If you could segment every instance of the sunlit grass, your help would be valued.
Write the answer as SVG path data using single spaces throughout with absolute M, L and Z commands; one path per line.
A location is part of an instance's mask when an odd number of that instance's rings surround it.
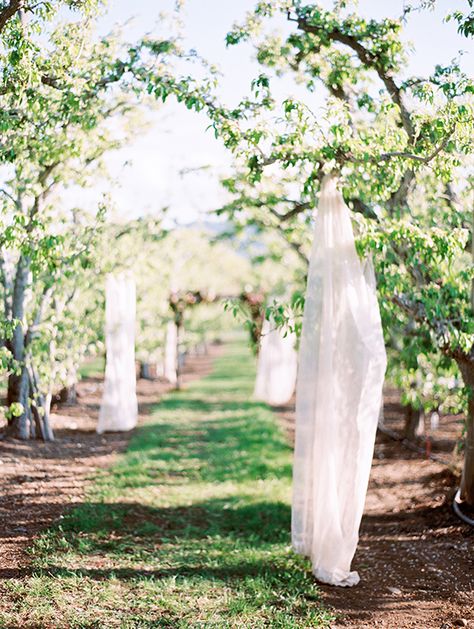
M 88 359 L 79 369 L 79 374 L 81 378 L 92 377 L 99 377 L 103 376 L 105 369 L 105 356 L 101 355 Z
M 234 343 L 216 363 L 214 373 L 179 393 L 170 394 L 159 405 L 147 424 L 137 431 L 128 450 L 111 470 L 100 473 L 84 504 L 62 519 L 60 526 L 42 534 L 31 551 L 33 569 L 27 577 L 4 583 L 0 617 L 0 627 L 197 627 L 269 627 L 288 628 L 327 627 L 332 617 L 323 607 L 307 564 L 289 550 L 291 451 L 270 409 L 250 399 L 254 376 L 253 361 L 245 347 Z

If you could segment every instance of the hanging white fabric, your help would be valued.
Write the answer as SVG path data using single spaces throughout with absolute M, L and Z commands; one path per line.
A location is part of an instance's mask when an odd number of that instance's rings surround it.
M 165 350 L 164 367 L 164 378 L 173 385 L 177 385 L 178 355 L 178 346 L 177 327 L 174 321 L 169 321 L 166 330 Z
M 138 412 L 136 392 L 135 335 L 136 300 L 135 282 L 130 278 L 123 275 L 108 275 L 106 283 L 106 364 L 104 388 L 97 429 L 98 434 L 107 431 L 128 431 L 136 426 Z
M 283 331 L 276 329 L 266 318 L 263 324 L 259 355 L 257 365 L 257 373 L 254 393 L 254 397 L 271 405 L 277 406 L 287 403 L 291 398 L 295 390 L 297 367 L 297 353 L 295 349 L 295 334 L 289 333 L 285 336 Z
M 351 563 L 357 546 L 359 528 L 364 506 L 381 403 L 386 357 L 372 265 L 370 261 L 364 265 L 357 256 L 349 210 L 337 188 L 337 178 L 328 175 L 322 182 L 309 270 L 298 368 L 292 518 L 292 544 L 296 552 L 311 557 L 314 575 L 325 583 L 349 587 L 358 583 L 359 575 L 351 570 Z

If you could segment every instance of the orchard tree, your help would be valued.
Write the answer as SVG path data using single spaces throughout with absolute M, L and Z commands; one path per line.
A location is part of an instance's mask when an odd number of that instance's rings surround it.
M 70 284 L 70 273 L 88 257 L 92 243 L 85 225 L 81 235 L 71 213 L 65 213 L 60 201 L 60 193 L 69 185 L 84 187 L 98 170 L 102 156 L 120 144 L 113 132 L 112 117 L 123 117 L 149 91 L 162 101 L 171 93 L 191 107 L 195 101 L 193 94 L 197 89 L 189 77 L 176 78 L 170 60 L 186 56 L 172 40 L 145 40 L 132 47 L 112 36 L 96 40 L 93 31 L 98 2 L 91 0 L 71 0 L 63 2 L 42 2 L 31 5 L 21 2 L 0 31 L 0 64 L 2 71 L 0 82 L 0 163 L 3 169 L 2 206 L 1 272 L 4 313 L 3 322 L 4 338 L 3 367 L 9 360 L 8 405 L 8 433 L 24 439 L 37 435 L 47 439 L 52 438 L 38 378 L 42 369 L 31 352 L 40 348 L 40 329 L 50 305 L 62 310 L 60 294 L 63 280 Z M 57 22 L 60 7 L 78 9 L 78 15 L 68 23 Z
M 229 46 L 248 39 L 254 43 L 258 60 L 267 70 L 253 82 L 254 96 L 261 103 L 259 108 L 243 102 L 240 108 L 213 116 L 215 131 L 248 167 L 247 178 L 250 188 L 264 178 L 270 167 L 273 180 L 294 182 L 283 195 L 279 189 L 273 197 L 263 194 L 253 208 L 261 214 L 266 209 L 268 222 L 276 217 L 287 234 L 311 212 L 323 173 L 336 170 L 340 175 L 346 200 L 357 212 L 360 252 L 373 252 L 378 272 L 380 300 L 388 337 L 391 333 L 389 319 L 397 319 L 395 337 L 409 324 L 415 327 L 413 351 L 421 351 L 427 360 L 454 362 L 461 373 L 468 392 L 464 467 L 461 485 L 463 500 L 474 505 L 474 318 L 471 298 L 472 262 L 467 248 L 472 230 L 472 187 L 464 176 L 473 136 L 472 81 L 463 73 L 458 61 L 437 65 L 430 77 L 405 76 L 408 54 L 402 39 L 403 19 L 366 20 L 350 10 L 351 2 L 337 2 L 333 10 L 298 1 L 268 2 L 259 2 L 244 24 L 234 28 L 227 38 Z M 271 73 L 291 75 L 307 89 L 307 97 L 276 102 L 271 93 Z M 286 36 L 275 35 L 272 24 L 287 20 L 292 31 Z
M 274 177 L 268 172 L 273 166 L 267 168 L 258 182 L 249 182 L 246 171 L 240 165 L 234 176 L 223 179 L 223 185 L 231 193 L 231 200 L 216 212 L 228 218 L 233 228 L 227 230 L 227 237 L 246 241 L 246 251 L 252 252 L 251 239 L 258 240 L 252 260 L 255 269 L 259 269 L 260 279 L 258 285 L 266 287 L 265 292 L 272 297 L 267 305 L 268 315 L 281 326 L 299 332 L 302 320 L 306 279 L 313 226 L 313 202 L 308 201 L 305 208 L 290 196 L 294 190 L 294 179 L 285 171 Z M 404 436 L 412 441 L 424 432 L 424 415 L 432 411 L 447 413 L 459 413 L 463 412 L 462 397 L 463 389 L 452 362 L 433 345 L 431 337 L 424 334 L 405 313 L 384 301 L 381 305 L 389 360 L 387 379 L 401 391 L 401 400 L 405 408 L 406 420 Z M 427 186 L 417 186 L 423 191 L 417 205 L 434 203 L 435 192 L 438 211 L 444 210 L 449 216 L 450 210 L 441 190 L 433 190 L 433 183 L 429 178 Z M 377 219 L 377 213 L 355 199 L 345 198 L 356 213 Z M 354 220 L 357 231 L 365 231 L 363 220 L 356 216 Z M 251 325 L 247 310 L 237 309 L 246 321 L 246 325 Z M 296 260 L 291 264 L 291 258 L 296 252 Z
M 91 243 L 91 235 L 77 225 L 72 229 L 72 220 L 61 211 L 56 193 L 66 185 L 74 183 L 83 185 L 88 175 L 87 170 L 116 144 L 103 125 L 113 112 L 126 110 L 126 102 L 119 99 L 110 100 L 104 97 L 111 58 L 107 43 L 91 44 L 87 26 L 80 21 L 64 25 L 51 33 L 49 42 L 52 46 L 42 48 L 36 39 L 38 22 L 13 19 L 3 34 L 4 51 L 4 111 L 15 112 L 13 125 L 2 127 L 3 172 L 5 184 L 2 190 L 3 203 L 2 272 L 5 319 L 14 325 L 13 337 L 5 341 L 16 365 L 9 377 L 7 399 L 8 407 L 9 433 L 23 439 L 37 435 L 50 440 L 53 435 L 47 420 L 47 409 L 41 397 L 38 375 L 31 352 L 39 343 L 32 343 L 43 321 L 44 313 L 60 287 L 62 279 L 67 279 L 75 269 L 75 261 L 83 259 Z M 70 68 L 72 58 L 80 61 L 78 68 Z
M 101 268 L 101 252 L 98 245 L 99 237 L 104 228 L 105 208 L 96 218 L 75 208 L 72 219 L 61 224 L 65 231 L 61 236 L 62 269 L 37 279 L 39 286 L 49 286 L 49 298 L 42 308 L 36 322 L 30 327 L 31 335 L 26 362 L 35 378 L 36 387 L 43 401 L 42 408 L 46 419 L 48 418 L 53 397 L 57 396 L 62 403 L 73 404 L 76 400 L 76 386 L 79 368 L 86 356 L 95 354 L 103 344 L 103 327 L 104 295 Z M 31 292 L 40 298 L 37 288 Z

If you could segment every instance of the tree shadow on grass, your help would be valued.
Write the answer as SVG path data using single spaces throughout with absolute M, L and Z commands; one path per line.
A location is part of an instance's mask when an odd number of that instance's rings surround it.
M 204 564 L 181 566 L 177 568 L 147 569 L 123 568 L 71 568 L 54 565 L 49 565 L 45 568 L 25 568 L 19 571 L 19 576 L 33 576 L 38 577 L 42 576 L 65 577 L 86 577 L 98 581 L 105 581 L 112 578 L 124 581 L 134 581 L 142 579 L 160 580 L 172 577 L 199 578 L 205 578 L 211 580 L 229 581 L 234 579 L 241 580 L 254 577 L 267 578 L 275 583 L 275 563 L 259 559 L 251 561 L 239 561 L 234 564 L 226 566 L 211 566 Z M 0 580 L 5 573 L 5 578 L 10 578 L 10 571 L 0 569 Z M 280 579 L 280 587 L 284 585 Z
M 311 574 L 299 557 L 288 555 L 286 545 L 289 541 L 290 507 L 282 502 L 252 502 L 252 497 L 241 495 L 226 499 L 212 499 L 188 506 L 154 508 L 137 503 L 85 503 L 66 516 L 59 527 L 48 532 L 38 548 L 40 563 L 21 570 L 17 577 L 53 580 L 56 588 L 70 588 L 68 580 L 85 579 L 102 583 L 118 580 L 133 588 L 144 582 L 147 588 L 155 587 L 158 595 L 162 588 L 161 582 L 174 584 L 174 596 L 179 596 L 179 589 L 197 598 L 201 592 L 225 586 L 226 598 L 230 591 L 243 604 L 253 609 L 262 606 L 270 614 L 282 612 L 290 616 L 309 613 L 306 608 L 316 610 L 320 609 L 320 597 Z M 182 619 L 178 612 L 171 626 L 177 626 Z M 10 578 L 8 571 L 0 570 L 0 579 Z
M 59 578 L 84 577 L 97 581 L 116 579 L 126 582 L 157 581 L 171 578 L 223 583 L 236 590 L 254 591 L 251 583 L 258 581 L 260 587 L 274 589 L 276 599 L 282 592 L 287 598 L 296 595 L 310 598 L 314 596 L 314 581 L 305 562 L 286 551 L 289 545 L 290 507 L 287 503 L 266 501 L 252 502 L 252 497 L 240 495 L 229 498 L 212 499 L 188 506 L 154 508 L 137 503 L 84 503 L 67 515 L 56 530 L 48 532 L 47 564 L 23 569 L 19 576 L 50 577 Z M 391 607 L 393 600 L 387 590 L 384 594 L 370 576 L 372 561 L 379 561 L 380 557 L 365 556 L 363 546 L 359 552 L 364 578 L 364 612 Z M 410 540 L 411 556 L 420 554 L 420 588 L 423 583 L 423 550 L 429 541 L 415 534 Z M 467 584 L 452 579 L 452 586 L 437 590 L 436 594 L 439 599 L 447 600 Z M 406 601 L 420 602 L 430 599 L 431 594 L 413 589 L 404 596 Z M 61 554 L 65 551 L 77 554 L 79 567 L 61 565 Z M 444 534 L 443 522 L 430 530 L 430 539 L 434 542 Z M 87 565 L 89 556 L 101 556 L 101 567 Z M 325 587 L 330 600 L 334 597 L 340 602 L 334 589 Z M 400 531 L 386 531 L 384 535 L 391 535 L 396 543 Z M 372 518 L 374 525 L 383 524 L 385 518 Z M 0 571 L 0 579 L 12 577 L 7 571 Z M 367 592 L 371 588 L 375 591 L 369 596 Z
M 101 580 L 113 577 L 126 580 L 152 577 L 158 579 L 174 576 L 229 580 L 258 576 L 275 579 L 276 565 L 271 559 L 264 560 L 265 552 L 278 544 L 289 544 L 290 506 L 281 502 L 252 502 L 252 497 L 241 495 L 228 498 L 213 499 L 186 506 L 166 507 L 151 507 L 136 503 L 83 503 L 64 516 L 59 525 L 49 530 L 32 553 L 33 558 L 38 552 L 41 556 L 47 546 L 46 566 L 26 568 L 20 574 L 40 576 L 44 575 L 63 576 L 82 575 Z M 69 568 L 56 565 L 64 551 L 71 552 L 85 558 L 94 554 L 113 560 L 140 563 L 144 556 L 154 556 L 158 563 L 163 559 L 163 566 L 155 569 L 115 568 Z M 173 557 L 173 545 L 179 554 L 179 560 Z M 7 578 L 12 575 L 0 572 L 0 578 Z M 169 559 L 179 565 L 169 567 Z M 259 551 L 264 553 L 263 561 Z M 240 551 L 236 556 L 235 549 Z
M 84 534 L 92 536 L 99 551 L 115 545 L 120 538 L 132 536 L 137 544 L 144 543 L 162 544 L 171 540 L 208 540 L 214 537 L 240 541 L 256 546 L 269 543 L 289 543 L 290 517 L 290 505 L 280 502 L 252 501 L 252 497 L 241 495 L 215 499 L 184 506 L 162 507 L 152 507 L 134 503 L 83 503 L 64 517 L 57 531 L 67 537 L 73 545 Z

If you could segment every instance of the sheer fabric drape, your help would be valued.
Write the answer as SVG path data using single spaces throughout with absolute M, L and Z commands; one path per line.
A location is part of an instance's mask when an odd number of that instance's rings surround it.
M 177 327 L 174 321 L 169 321 L 166 330 L 165 348 L 164 369 L 164 378 L 173 385 L 177 384 L 178 354 L 178 346 Z
M 132 278 L 122 275 L 108 275 L 106 282 L 106 364 L 104 388 L 99 417 L 97 432 L 101 433 L 107 431 L 127 431 L 135 427 L 138 413 L 136 391 L 135 336 L 136 301 L 135 284 Z
M 297 354 L 295 348 L 295 335 L 288 333 L 285 337 L 284 332 L 276 328 L 266 319 L 263 324 L 259 355 L 257 365 L 257 373 L 254 394 L 254 398 L 276 406 L 287 403 L 291 398 L 295 390 L 297 366 Z
M 322 181 L 308 279 L 302 334 L 300 345 L 297 387 L 296 422 L 292 519 L 292 543 L 295 550 L 311 558 L 315 576 L 323 582 L 344 586 L 354 585 L 360 580 L 357 572 L 351 571 L 351 563 L 356 549 L 373 453 L 375 435 L 380 408 L 386 360 L 373 268 L 370 262 L 363 264 L 357 255 L 349 211 L 337 187 L 337 178 L 329 176 Z

